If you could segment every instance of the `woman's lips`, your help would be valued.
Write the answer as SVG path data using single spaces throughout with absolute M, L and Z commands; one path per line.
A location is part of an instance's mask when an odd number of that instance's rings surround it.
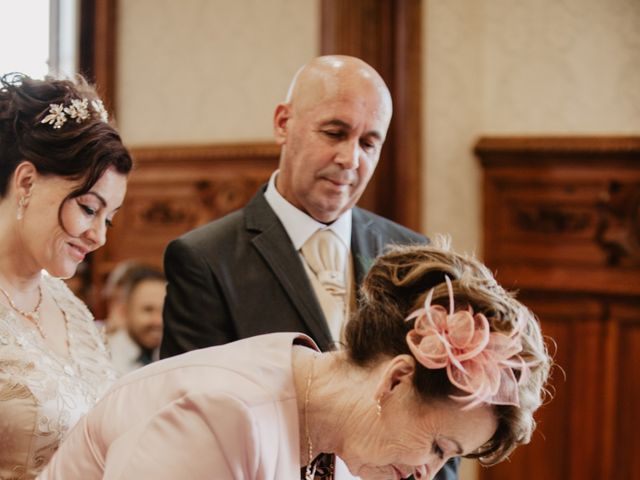
M 83 261 L 86 255 L 89 251 L 89 250 L 80 246 L 76 245 L 72 243 L 68 243 L 72 256 L 79 261 Z

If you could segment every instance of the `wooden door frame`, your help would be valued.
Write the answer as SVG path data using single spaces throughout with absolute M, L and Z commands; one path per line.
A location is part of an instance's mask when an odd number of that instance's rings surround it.
M 79 71 L 96 86 L 99 93 L 103 100 L 108 111 L 113 114 L 115 110 L 116 55 L 117 35 L 117 0 L 80 0 L 80 34 L 79 57 Z
M 357 56 L 373 66 L 382 75 L 390 89 L 394 104 L 394 113 L 378 167 L 360 202 L 362 206 L 415 230 L 421 230 L 422 210 L 422 157 L 421 140 L 423 131 L 421 118 L 422 58 L 421 38 L 422 34 L 422 0 L 321 0 L 321 54 L 343 54 Z

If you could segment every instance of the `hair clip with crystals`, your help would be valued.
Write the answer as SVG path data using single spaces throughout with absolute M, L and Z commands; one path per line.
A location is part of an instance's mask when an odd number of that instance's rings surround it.
M 63 103 L 59 104 L 50 104 L 47 117 L 46 115 L 40 123 L 52 125 L 54 129 L 60 129 L 66 123 L 68 119 L 75 119 L 77 123 L 81 123 L 85 120 L 90 117 L 89 102 L 87 98 L 81 99 L 72 99 L 67 107 Z M 100 99 L 91 101 L 91 106 L 95 113 L 99 115 L 100 119 L 104 122 L 108 122 L 108 115 L 102 101 Z

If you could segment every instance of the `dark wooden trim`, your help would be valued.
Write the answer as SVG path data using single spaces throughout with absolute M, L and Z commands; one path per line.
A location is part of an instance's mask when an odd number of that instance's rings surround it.
M 637 154 L 640 150 L 640 137 L 634 136 L 512 136 L 497 136 L 495 137 L 481 137 L 475 147 L 475 152 L 484 160 L 483 154 L 518 153 L 547 155 L 549 153 L 587 154 L 594 154 L 601 153 L 605 154 L 629 152 Z
M 357 56 L 370 64 L 382 75 L 390 89 L 394 102 L 394 113 L 380 161 L 375 174 L 361 200 L 360 205 L 416 230 L 420 230 L 422 201 L 421 188 L 422 172 L 421 71 L 421 38 L 422 2 L 418 0 L 321 0 L 321 54 L 343 54 Z
M 79 69 L 82 74 L 95 84 L 108 110 L 113 113 L 115 108 L 116 48 L 116 36 L 117 0 L 82 0 L 80 4 L 80 40 Z
M 141 166 L 151 162 L 160 164 L 184 161 L 185 162 L 202 162 L 207 163 L 224 160 L 232 161 L 246 159 L 257 161 L 263 160 L 272 162 L 274 158 L 279 158 L 280 147 L 271 142 L 257 142 L 253 143 L 229 143 L 202 145 L 147 147 L 139 147 L 130 149 L 136 164 Z
M 394 66 L 394 84 L 393 94 L 397 109 L 395 114 L 398 121 L 393 125 L 393 136 L 395 179 L 395 197 L 400 201 L 396 208 L 394 217 L 401 223 L 420 230 L 423 199 L 422 194 L 422 175 L 423 169 L 422 142 L 423 128 L 421 118 L 422 99 L 421 95 L 422 85 L 422 52 L 421 45 L 422 15 L 419 1 L 401 1 L 395 3 L 396 12 Z

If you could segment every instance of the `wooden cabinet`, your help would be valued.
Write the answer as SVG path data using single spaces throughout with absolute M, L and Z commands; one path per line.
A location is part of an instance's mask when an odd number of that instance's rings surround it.
M 481 138 L 475 148 L 484 169 L 484 259 L 502 284 L 519 292 L 519 296 L 539 317 L 545 334 L 554 340 L 555 346 L 550 342 L 558 366 L 553 373 L 552 385 L 553 399 L 539 410 L 538 427 L 530 445 L 517 450 L 510 461 L 481 471 L 484 480 L 529 479 L 561 480 L 610 479 L 640 479 L 640 373 L 637 369 L 640 365 L 640 138 L 631 137 Z

